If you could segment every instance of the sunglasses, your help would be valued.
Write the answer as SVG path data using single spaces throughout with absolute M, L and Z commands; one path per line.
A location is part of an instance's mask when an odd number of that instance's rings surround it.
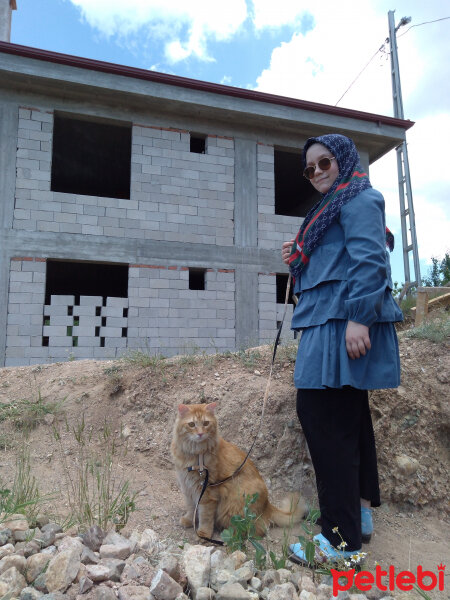
M 335 159 L 335 157 L 331 157 L 324 157 L 320 159 L 316 165 L 306 167 L 303 172 L 303 176 L 307 179 L 310 180 L 314 178 L 317 165 L 321 171 L 326 171 L 330 169 L 331 165 L 331 161 Z

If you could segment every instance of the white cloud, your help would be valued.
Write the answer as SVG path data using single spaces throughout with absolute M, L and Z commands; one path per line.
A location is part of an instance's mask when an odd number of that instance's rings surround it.
M 212 2 L 205 0 L 137 0 L 70 0 L 81 12 L 84 19 L 92 26 L 107 36 L 115 36 L 132 39 L 132 35 L 145 31 L 148 35 L 164 42 L 166 58 L 170 62 L 176 62 L 194 56 L 203 60 L 212 60 L 207 51 L 207 40 L 226 40 L 236 33 L 247 18 L 247 9 L 245 0 L 228 0 L 226 4 Z
M 298 0 L 284 0 L 276 3 L 271 0 L 252 0 L 253 5 L 252 16 L 254 25 L 256 29 L 279 27 L 286 24 L 294 25 L 307 10 L 306 6 L 302 6 Z

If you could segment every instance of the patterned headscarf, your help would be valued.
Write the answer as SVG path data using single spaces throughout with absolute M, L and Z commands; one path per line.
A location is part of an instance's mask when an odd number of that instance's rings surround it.
M 360 163 L 360 158 L 354 143 L 351 139 L 339 134 L 328 134 L 308 139 L 303 150 L 303 162 L 306 167 L 306 153 L 310 146 L 316 143 L 320 143 L 328 149 L 336 159 L 339 170 L 338 177 L 329 190 L 312 208 L 307 214 L 295 239 L 289 259 L 289 265 L 294 278 L 298 276 L 308 263 L 312 252 L 319 244 L 326 231 L 339 216 L 341 208 L 354 197 L 364 190 L 371 187 L 368 175 L 364 171 Z M 387 242 L 391 250 L 393 249 L 393 235 L 389 232 L 390 238 Z

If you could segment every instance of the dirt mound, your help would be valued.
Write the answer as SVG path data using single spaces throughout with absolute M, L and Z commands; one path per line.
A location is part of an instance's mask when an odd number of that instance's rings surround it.
M 0 369 L 0 403 L 20 407 L 27 402 L 40 406 L 36 413 L 41 423 L 29 433 L 32 467 L 42 492 L 58 491 L 64 483 L 61 455 L 76 469 L 76 445 L 73 432 L 82 417 L 96 448 L 102 450 L 100 434 L 106 420 L 121 443 L 127 439 L 128 450 L 119 467 L 135 489 L 141 490 L 138 503 L 140 510 L 132 515 L 128 528 L 150 526 L 161 534 L 180 539 L 192 536 L 178 525 L 183 503 L 175 481 L 169 448 L 176 408 L 179 403 L 217 402 L 222 435 L 246 450 L 257 432 L 270 361 L 270 347 L 260 347 L 243 353 L 202 357 L 189 356 L 166 360 L 135 356 L 135 361 L 72 361 L 47 365 Z M 421 547 L 426 539 L 441 546 L 447 495 L 450 360 L 447 346 L 421 340 L 410 340 L 402 334 L 399 340 L 403 372 L 402 385 L 398 390 L 372 391 L 371 398 L 378 451 L 383 505 L 376 518 L 378 528 L 396 529 L 396 514 L 404 515 L 401 527 L 411 518 L 411 535 L 424 535 Z M 312 503 L 316 502 L 314 476 L 304 438 L 295 413 L 295 390 L 292 382 L 295 354 L 294 348 L 281 348 L 278 354 L 264 420 L 251 456 L 264 476 L 275 503 L 286 491 L 301 489 Z M 23 440 L 21 431 L 12 422 L 20 426 L 22 418 L 11 411 L 1 424 L 0 445 L 0 480 L 9 484 L 13 478 L 16 452 Z M 416 523 L 418 514 L 433 521 L 421 529 Z M 45 406 L 56 402 L 60 408 L 45 416 Z M 401 562 L 405 551 L 392 551 L 393 558 Z M 60 446 L 54 438 L 55 426 L 61 434 Z

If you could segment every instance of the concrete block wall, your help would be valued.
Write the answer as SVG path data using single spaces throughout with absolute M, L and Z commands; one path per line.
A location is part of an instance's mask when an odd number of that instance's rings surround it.
M 14 219 L 13 228 L 31 231 L 80 234 L 169 241 L 191 242 L 232 246 L 234 242 L 233 212 L 234 208 L 234 143 L 232 139 L 211 135 L 206 138 L 206 154 L 190 153 L 190 134 L 186 131 L 134 125 L 132 131 L 131 182 L 130 199 L 121 199 L 78 195 L 50 191 L 51 173 L 53 116 L 51 112 L 31 108 L 20 108 L 17 153 L 17 171 Z
M 128 347 L 166 356 L 192 352 L 198 349 L 211 353 L 218 351 L 233 350 L 235 346 L 235 273 L 230 269 L 207 269 L 205 275 L 205 290 L 189 290 L 189 269 L 183 266 L 177 267 L 168 267 L 160 265 L 129 265 L 129 280 Z
M 190 135 L 187 131 L 135 125 L 133 129 L 131 192 L 133 206 L 122 225 L 132 229 L 143 223 L 146 239 L 213 244 L 224 246 L 232 246 L 234 242 L 234 143 L 232 139 L 209 135 L 206 140 L 206 154 L 190 153 Z
M 103 297 L 81 296 L 79 305 L 75 305 L 75 297 L 71 295 L 52 295 L 50 305 L 45 305 L 46 259 L 18 257 L 12 259 L 10 265 L 9 299 L 8 307 L 5 366 L 18 366 L 52 362 L 74 358 L 118 358 L 127 348 L 127 321 L 128 299 L 108 297 L 103 307 Z M 48 338 L 48 345 L 44 345 L 44 338 Z
M 264 274 L 259 272 L 258 279 L 259 317 L 259 332 L 261 344 L 272 343 L 275 341 L 278 329 L 277 323 L 282 320 L 284 309 L 284 303 L 276 303 L 276 274 L 272 273 Z M 294 341 L 294 333 L 290 328 L 293 312 L 293 304 L 288 304 L 282 330 L 280 341 L 286 343 Z
M 294 238 L 302 222 L 301 218 L 275 214 L 275 183 L 274 160 L 274 147 L 270 145 L 266 145 L 259 143 L 257 147 L 257 187 L 258 209 L 258 246 L 261 248 L 275 250 L 281 252 L 281 247 L 282 243 Z
M 10 272 L 7 321 L 5 366 L 17 366 L 48 362 L 49 348 L 42 347 L 43 310 L 45 298 L 45 276 L 46 266 L 45 259 L 20 257 L 11 259 L 10 266 Z

